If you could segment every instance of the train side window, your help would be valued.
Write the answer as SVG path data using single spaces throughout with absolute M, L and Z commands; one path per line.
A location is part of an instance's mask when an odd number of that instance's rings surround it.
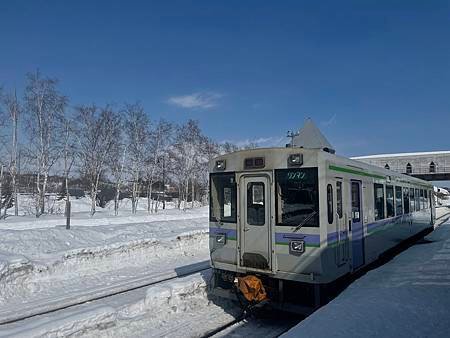
M 404 214 L 409 214 L 410 212 L 410 207 L 409 192 L 409 188 L 404 188 L 403 191 L 403 196 Z
M 416 188 L 415 191 L 415 211 L 419 211 L 420 209 L 420 204 L 419 189 Z
M 328 184 L 327 187 L 327 203 L 328 219 L 328 223 L 331 224 L 333 223 L 334 217 L 333 212 L 334 214 L 333 207 L 333 189 L 331 184 Z
M 263 182 L 250 182 L 247 186 L 247 223 L 250 225 L 265 225 L 265 191 L 264 193 L 265 186 Z
M 383 184 L 376 184 L 375 182 L 374 187 L 374 204 L 375 220 L 380 220 L 385 218 L 384 207 L 384 188 Z
M 398 186 L 396 186 L 395 189 L 395 200 L 396 216 L 399 216 L 403 214 L 402 199 L 402 187 Z
M 342 190 L 342 182 L 336 182 L 336 187 L 337 209 L 337 213 L 340 220 L 343 216 L 343 209 Z
M 425 188 L 424 193 L 424 205 L 427 210 L 429 205 L 428 202 L 428 192 Z
M 410 212 L 414 212 L 415 210 L 415 199 L 414 188 L 410 188 Z
M 424 193 L 423 189 L 420 189 L 420 208 L 422 211 L 425 207 L 424 202 Z
M 391 185 L 386 185 L 386 215 L 389 219 L 389 217 L 393 217 L 395 215 L 394 204 L 394 187 Z

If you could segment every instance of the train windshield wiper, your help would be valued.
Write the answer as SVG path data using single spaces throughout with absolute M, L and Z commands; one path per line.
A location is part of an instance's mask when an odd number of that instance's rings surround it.
M 223 225 L 223 223 L 221 219 L 219 218 L 221 217 L 215 216 L 213 217 L 215 218 L 217 223 L 218 223 L 219 226 Z
M 305 218 L 301 223 L 297 225 L 295 229 L 294 228 L 293 232 L 297 232 L 302 227 L 318 212 L 314 211 L 312 212 L 307 216 Z

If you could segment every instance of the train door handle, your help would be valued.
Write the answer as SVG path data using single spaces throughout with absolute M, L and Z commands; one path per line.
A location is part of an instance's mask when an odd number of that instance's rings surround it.
M 244 228 L 244 230 L 242 231 L 246 232 L 250 230 L 250 228 Z
M 349 227 L 348 225 L 349 231 L 352 231 L 352 222 L 353 221 L 349 220 Z

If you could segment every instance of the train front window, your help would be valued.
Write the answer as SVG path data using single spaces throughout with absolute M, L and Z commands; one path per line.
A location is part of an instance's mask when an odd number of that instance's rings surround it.
M 276 181 L 276 225 L 293 226 L 319 227 L 319 204 L 318 181 L 318 172 L 317 168 L 300 168 L 298 169 L 280 169 L 275 171 Z
M 224 174 L 211 174 L 210 179 L 210 221 L 218 221 L 232 223 L 236 223 L 237 188 L 234 173 L 229 174 L 229 173 Z

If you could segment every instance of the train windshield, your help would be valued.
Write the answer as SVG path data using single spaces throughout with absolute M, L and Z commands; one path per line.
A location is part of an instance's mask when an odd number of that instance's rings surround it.
M 236 184 L 235 175 L 234 173 L 221 173 L 219 174 L 211 174 L 210 179 L 210 221 L 219 221 L 223 222 L 236 223 L 237 188 Z
M 300 169 L 281 169 L 275 171 L 276 181 L 276 201 L 277 225 L 296 226 L 315 227 L 319 227 L 319 207 L 318 184 L 318 172 L 317 168 L 302 168 Z

